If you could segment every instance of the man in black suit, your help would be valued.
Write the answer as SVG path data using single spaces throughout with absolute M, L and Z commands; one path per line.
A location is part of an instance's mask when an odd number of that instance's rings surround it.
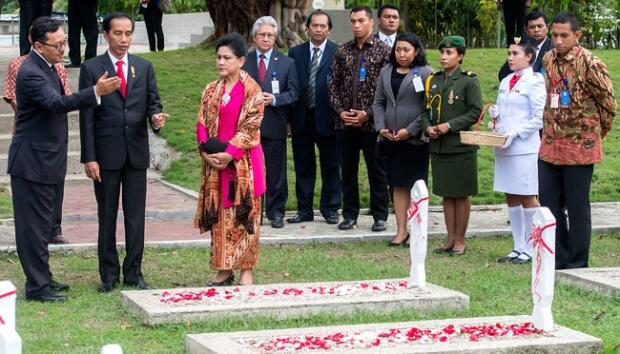
M 399 8 L 394 5 L 390 4 L 384 4 L 377 10 L 378 26 L 378 32 L 374 35 L 391 48 L 395 45 L 396 38 L 400 23 L 400 12 Z
M 147 122 L 156 133 L 164 125 L 166 115 L 162 111 L 153 66 L 147 61 L 127 53 L 131 45 L 134 21 L 124 13 L 112 13 L 103 20 L 103 35 L 108 44 L 107 52 L 83 63 L 80 72 L 80 88 L 89 86 L 95 77 L 106 71 L 115 73 L 122 80 L 119 90 L 113 94 L 103 98 L 100 107 L 80 109 L 81 160 L 84 165 L 87 176 L 93 180 L 98 210 L 98 245 L 99 271 L 102 282 L 97 291 L 108 292 L 117 287 L 120 277 L 120 268 L 116 244 L 116 230 L 119 196 L 121 188 L 125 230 L 126 254 L 123 264 L 123 283 L 127 286 L 134 286 L 140 289 L 149 289 L 141 270 L 141 265 L 144 247 L 144 237 L 147 169 L 150 164 Z
M 547 21 L 545 15 L 539 12 L 533 11 L 528 14 L 526 18 L 527 23 L 526 30 L 528 36 L 534 38 L 537 44 L 536 49 L 536 58 L 534 63 L 532 66 L 534 72 L 541 72 L 542 68 L 542 60 L 545 54 L 550 50 L 554 48 L 552 41 L 547 37 L 548 33 Z M 509 67 L 507 61 L 506 61 L 500 70 L 499 75 L 499 81 L 501 81 L 512 72 Z
M 48 262 L 49 258 L 48 248 L 49 233 L 54 223 L 53 216 L 57 201 L 59 188 L 63 188 L 67 166 L 68 124 L 66 112 L 83 107 L 97 105 L 101 98 L 117 89 L 121 82 L 116 78 L 107 78 L 107 73 L 102 73 L 90 86 L 70 95 L 64 95 L 62 85 L 54 65 L 63 61 L 66 38 L 61 24 L 47 17 L 40 17 L 32 22 L 31 37 L 34 49 L 24 61 L 17 76 L 16 85 L 17 108 L 15 130 L 9 150 L 8 171 L 11 177 L 17 251 L 26 277 L 25 292 L 26 299 L 46 302 L 67 300 L 66 296 L 57 294 L 57 291 L 66 290 L 70 286 L 53 281 Z
M 266 214 L 273 228 L 282 228 L 286 201 L 288 196 L 287 179 L 287 155 L 286 150 L 287 120 L 290 108 L 298 100 L 298 90 L 297 77 L 294 60 L 273 49 L 278 33 L 278 24 L 272 16 L 265 16 L 260 18 L 254 23 L 252 31 L 256 49 L 248 53 L 247 59 L 243 67 L 260 85 L 264 96 L 265 108 L 260 130 L 261 136 L 261 144 L 264 150 L 266 169 Z
M 28 35 L 30 26 L 33 20 L 41 16 L 50 16 L 52 11 L 52 0 L 19 0 L 20 16 L 20 55 L 25 55 L 29 53 L 31 49 L 30 43 L 28 40 Z
M 81 47 L 80 42 L 82 30 L 86 40 L 85 57 L 85 61 L 96 56 L 98 33 L 97 16 L 98 0 L 68 0 L 68 10 L 69 52 L 70 64 L 66 67 L 79 67 L 81 62 Z
M 319 150 L 322 183 L 320 203 L 320 211 L 328 224 L 336 224 L 339 220 L 337 211 L 341 203 L 340 154 L 339 143 L 334 130 L 336 115 L 331 107 L 327 93 L 327 86 L 331 71 L 331 64 L 337 45 L 328 39 L 333 24 L 328 14 L 320 10 L 316 10 L 307 17 L 306 25 L 310 40 L 289 50 L 289 56 L 295 60 L 300 96 L 291 113 L 292 146 L 295 165 L 296 182 L 297 214 L 287 220 L 290 224 L 314 220 L 313 204 L 316 170 L 315 143 Z

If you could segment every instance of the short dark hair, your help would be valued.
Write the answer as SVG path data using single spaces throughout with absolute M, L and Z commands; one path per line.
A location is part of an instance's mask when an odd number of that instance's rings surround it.
M 359 12 L 364 11 L 368 17 L 368 18 L 372 19 L 372 10 L 367 6 L 356 6 L 351 9 L 350 14 L 351 16 L 351 14 Z
M 519 43 L 514 43 L 514 45 L 521 47 L 526 55 L 531 55 L 530 64 L 534 63 L 536 59 L 536 49 L 537 43 L 535 39 L 530 37 L 525 36 L 523 37 L 522 37 Z
M 397 36 L 394 46 L 392 48 L 389 59 L 391 64 L 396 67 L 398 64 L 395 52 L 398 41 L 403 41 L 407 42 L 413 46 L 418 52 L 410 66 L 411 67 L 428 65 L 425 50 L 423 45 L 419 38 L 413 33 L 406 32 Z
M 576 32 L 580 30 L 580 25 L 579 21 L 576 16 L 572 13 L 568 12 L 560 12 L 554 17 L 553 22 L 555 24 L 570 24 L 571 30 L 571 31 Z
M 216 46 L 216 52 L 221 47 L 228 47 L 233 53 L 237 58 L 246 57 L 247 55 L 247 47 L 246 43 L 244 39 L 240 34 L 236 32 L 231 33 L 227 34 L 222 37 L 217 41 Z
M 377 18 L 380 18 L 384 10 L 389 9 L 396 10 L 400 17 L 400 9 L 396 6 L 392 4 L 385 4 L 381 6 L 380 6 L 377 12 Z
M 130 20 L 132 24 L 132 32 L 134 31 L 135 27 L 135 23 L 133 19 L 128 15 L 122 12 L 113 12 L 104 17 L 102 24 L 102 28 L 104 32 L 109 32 L 109 31 L 111 27 L 111 21 L 115 19 L 118 19 L 125 18 Z
M 526 26 L 529 21 L 533 21 L 539 19 L 539 18 L 543 18 L 544 22 L 547 23 L 548 23 L 547 17 L 546 17 L 544 13 L 536 11 L 531 11 L 533 12 L 528 13 L 526 17 Z
M 57 31 L 61 28 L 61 23 L 46 16 L 42 16 L 37 18 L 32 22 L 30 30 L 30 34 L 32 43 L 39 42 L 44 43 L 47 39 L 47 33 L 53 33 Z
M 327 17 L 328 21 L 328 27 L 331 31 L 332 27 L 333 27 L 331 18 L 328 13 L 325 12 L 320 9 L 317 9 L 309 14 L 306 20 L 306 27 L 308 28 L 310 25 L 314 16 L 320 15 L 324 15 Z

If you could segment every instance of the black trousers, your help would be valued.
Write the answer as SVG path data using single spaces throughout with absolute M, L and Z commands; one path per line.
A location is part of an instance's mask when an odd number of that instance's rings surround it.
M 261 137 L 261 142 L 265 158 L 266 172 L 266 214 L 268 219 L 271 220 L 284 217 L 285 207 L 288 196 L 287 175 L 287 164 L 286 139 L 272 139 Z
M 85 61 L 96 56 L 98 33 L 98 25 L 96 16 L 98 4 L 98 0 L 68 0 L 68 33 L 69 55 L 70 61 L 75 64 L 81 63 L 81 49 L 80 45 L 81 31 L 83 30 L 86 41 L 85 56 Z
M 320 202 L 320 211 L 323 216 L 331 216 L 336 215 L 341 203 L 340 152 L 339 141 L 335 133 L 328 136 L 321 136 L 316 132 L 315 123 L 315 109 L 307 109 L 303 131 L 299 134 L 292 134 L 292 145 L 295 167 L 297 207 L 298 213 L 305 216 L 313 216 L 313 204 L 317 167 L 315 149 L 315 144 L 318 148 L 322 183 Z
M 11 185 L 14 214 L 15 232 L 17 252 L 26 278 L 25 289 L 26 297 L 37 296 L 49 291 L 52 277 L 49 266 L 49 256 L 48 247 L 50 236 L 50 231 L 54 225 L 53 216 L 57 203 L 58 188 L 62 188 L 62 184 L 44 184 L 31 181 L 15 176 L 11 176 Z
M 150 51 L 156 51 L 154 50 L 163 51 L 164 49 L 164 36 L 162 27 L 163 13 L 158 6 L 152 5 L 152 1 L 146 9 L 145 9 L 143 14 L 150 48 Z
M 126 253 L 123 263 L 123 276 L 124 282 L 134 283 L 143 278 L 141 267 L 144 248 L 145 213 L 146 195 L 146 169 L 134 169 L 128 161 L 122 169 L 114 170 L 101 170 L 101 182 L 93 182 L 98 209 L 98 245 L 99 271 L 102 282 L 110 284 L 119 281 L 120 268 L 116 244 L 116 231 L 119 196 L 122 189 L 122 203 L 124 218 Z
M 516 36 L 523 37 L 524 30 L 525 24 L 525 0 L 503 0 L 503 10 L 505 25 L 507 42 L 507 46 L 514 43 L 514 37 Z
M 372 216 L 376 220 L 387 220 L 388 212 L 388 197 L 387 180 L 384 168 L 376 150 L 377 133 L 371 132 L 340 130 L 338 132 L 341 144 L 343 210 L 343 217 L 346 219 L 357 219 L 360 207 L 359 194 L 359 184 L 358 177 L 360 150 L 363 154 L 368 173 L 368 179 L 370 187 L 370 207 Z
M 28 41 L 29 28 L 33 20 L 41 16 L 50 16 L 52 11 L 52 0 L 19 0 L 20 14 L 20 55 L 24 55 L 30 52 L 31 45 Z
M 550 209 L 556 219 L 556 269 L 566 269 L 588 267 L 589 252 L 591 236 L 591 213 L 589 196 L 593 170 L 593 165 L 581 165 L 577 166 L 561 165 L 555 165 L 539 160 L 539 196 L 541 205 Z M 565 209 L 568 213 L 568 221 L 564 213 Z
M 54 209 L 52 217 L 52 229 L 50 233 L 50 239 L 55 236 L 62 235 L 62 207 L 64 196 L 64 181 L 55 185 L 55 202 Z

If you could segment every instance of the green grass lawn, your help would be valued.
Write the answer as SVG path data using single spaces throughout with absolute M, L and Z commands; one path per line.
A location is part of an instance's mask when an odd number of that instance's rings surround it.
M 11 187 L 5 186 L 0 186 L 0 219 L 5 218 L 12 218 L 13 216 L 12 200 L 8 189 L 6 189 Z
M 468 241 L 468 252 L 463 258 L 429 255 L 427 259 L 427 280 L 431 283 L 460 291 L 470 296 L 470 309 L 464 312 L 438 311 L 424 314 L 411 310 L 382 314 L 362 312 L 351 315 L 336 315 L 328 313 L 286 320 L 263 317 L 233 317 L 214 321 L 146 327 L 121 307 L 119 289 L 107 294 L 98 294 L 97 253 L 53 253 L 50 258 L 54 278 L 71 283 L 70 301 L 63 304 L 43 304 L 23 301 L 23 272 L 15 255 L 0 254 L 0 279 L 9 279 L 18 286 L 17 324 L 24 343 L 24 353 L 97 353 L 104 343 L 120 343 L 126 353 L 184 353 L 184 335 L 190 333 L 268 329 L 322 325 L 373 323 L 482 316 L 531 314 L 532 299 L 528 292 L 531 278 L 531 268 L 527 265 L 500 264 L 495 261 L 512 247 L 510 238 L 475 238 Z M 381 279 L 407 276 L 409 270 L 408 249 L 387 248 L 383 242 L 365 243 L 273 246 L 261 248 L 260 261 L 254 276 L 258 283 Z M 553 310 L 555 322 L 603 339 L 607 354 L 620 344 L 620 299 L 558 284 L 554 295 Z M 202 286 L 214 273 L 208 270 L 209 249 L 149 249 L 145 253 L 143 269 L 148 281 L 157 288 L 189 286 Z M 617 266 L 620 255 L 620 234 L 593 235 L 590 266 Z M 439 246 L 439 241 L 430 241 L 429 249 Z
M 195 190 L 198 186 L 200 161 L 196 152 L 194 129 L 199 100 L 203 89 L 207 83 L 216 78 L 213 50 L 206 50 L 194 48 L 143 55 L 153 62 L 158 76 L 158 84 L 166 112 L 171 113 L 171 118 L 162 134 L 174 148 L 180 150 L 183 154 L 178 160 L 173 162 L 170 169 L 164 173 L 164 177 L 170 181 Z M 616 126 L 605 141 L 605 162 L 596 166 L 593 180 L 591 197 L 593 201 L 608 201 L 620 199 L 620 174 L 616 172 L 620 169 L 620 135 Z M 494 102 L 498 88 L 497 73 L 505 58 L 505 49 L 472 49 L 467 51 L 463 67 L 478 74 L 485 102 Z M 493 167 L 493 155 L 490 148 L 481 148 L 479 152 L 479 174 L 480 194 L 472 199 L 475 204 L 498 203 L 503 202 L 503 195 L 492 191 Z M 617 89 L 620 87 L 620 51 L 596 51 L 608 66 Z M 292 210 L 296 209 L 294 165 L 292 159 L 292 150 L 289 143 L 288 150 L 288 176 L 289 194 L 287 209 Z M 365 168 L 360 168 L 361 201 L 363 206 L 367 206 L 369 201 L 368 186 Z M 428 54 L 430 65 L 438 69 L 438 51 L 432 49 Z M 315 206 L 318 206 L 318 196 L 320 189 L 320 177 L 315 190 Z M 435 197 L 430 202 L 437 203 L 439 199 Z

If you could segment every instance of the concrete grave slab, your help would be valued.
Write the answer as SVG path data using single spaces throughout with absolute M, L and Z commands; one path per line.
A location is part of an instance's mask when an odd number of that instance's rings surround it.
M 301 328 L 290 329 L 200 334 L 187 334 L 186 339 L 186 349 L 189 354 L 205 353 L 216 354 L 308 353 L 388 354 L 403 353 L 597 353 L 601 351 L 603 343 L 600 339 L 557 325 L 550 331 L 545 332 L 534 329 L 529 316 L 505 316 L 499 317 L 468 318 L 400 323 L 388 323 Z
M 613 295 L 620 295 L 620 267 L 611 267 L 609 268 L 584 268 L 574 269 L 556 270 L 556 276 L 559 282 L 602 293 Z
M 410 287 L 408 281 L 404 279 L 352 281 L 277 284 L 240 287 L 198 288 L 136 291 L 121 291 L 122 301 L 127 310 L 135 314 L 146 324 L 151 325 L 189 321 L 200 321 L 231 316 L 240 316 L 265 315 L 283 318 L 315 314 L 323 312 L 344 314 L 362 310 L 378 312 L 389 312 L 405 309 L 413 309 L 427 311 L 436 309 L 465 310 L 469 305 L 469 297 L 465 294 L 428 283 L 426 287 Z

